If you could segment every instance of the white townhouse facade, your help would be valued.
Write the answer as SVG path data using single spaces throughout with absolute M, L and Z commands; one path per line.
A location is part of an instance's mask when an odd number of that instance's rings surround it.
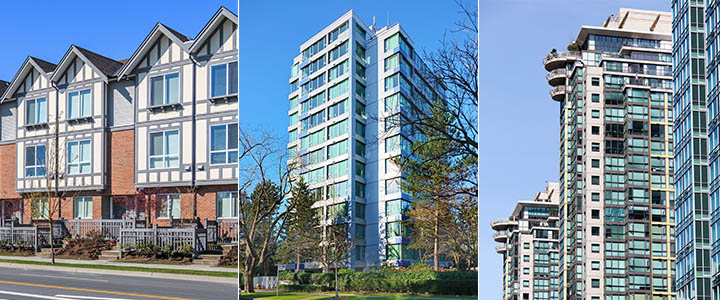
M 221 6 L 195 38 L 190 38 L 158 22 L 130 58 L 116 61 L 73 44 L 57 65 L 31 57 L 27 59 L 3 95 L 0 105 L 1 118 L 3 133 L 0 137 L 0 148 L 6 140 L 15 144 L 14 183 L 15 194 L 0 196 L 7 198 L 27 198 L 28 193 L 44 188 L 48 162 L 58 161 L 57 187 L 69 193 L 71 199 L 63 199 L 60 215 L 65 218 L 91 218 L 146 217 L 149 221 L 163 224 L 179 220 L 237 218 L 238 94 L 238 16 Z M 3 185 L 6 180 L 4 165 L 0 163 L 0 181 Z M 16 123 L 12 134 L 5 132 L 12 120 Z M 24 203 L 24 219 L 28 221 L 29 209 Z

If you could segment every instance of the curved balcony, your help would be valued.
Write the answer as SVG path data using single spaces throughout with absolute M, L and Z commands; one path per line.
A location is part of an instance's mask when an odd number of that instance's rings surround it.
M 509 226 L 510 221 L 506 219 L 497 219 L 492 221 L 491 222 L 491 228 L 498 231 L 507 229 L 508 225 Z
M 550 72 L 546 75 L 546 78 L 548 82 L 551 86 L 557 86 L 563 84 L 565 84 L 565 80 L 567 75 L 567 72 L 565 68 L 559 68 L 561 69 L 556 69 Z
M 496 245 L 495 248 L 497 253 L 501 254 L 505 253 L 507 249 L 506 244 L 499 244 L 501 245 Z
M 543 59 L 543 63 L 547 71 L 550 71 L 561 68 L 564 68 L 568 60 L 574 60 L 581 57 L 581 52 L 577 51 L 565 51 L 563 52 L 552 52 Z
M 563 101 L 566 93 L 566 90 L 564 85 L 559 85 L 561 86 L 556 86 L 551 89 L 550 91 L 550 95 L 554 101 Z
M 498 231 L 493 234 L 493 239 L 497 242 L 501 242 L 503 243 L 507 241 L 508 235 L 507 231 L 501 230 L 503 231 Z

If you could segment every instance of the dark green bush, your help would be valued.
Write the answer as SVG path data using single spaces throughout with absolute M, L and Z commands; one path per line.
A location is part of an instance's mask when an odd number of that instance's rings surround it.
M 338 288 L 343 291 L 385 292 L 408 293 L 422 293 L 456 295 L 477 295 L 477 272 L 465 271 L 436 271 L 426 268 L 412 268 L 403 270 L 389 269 L 365 272 L 356 272 L 344 269 L 338 271 Z M 302 288 L 306 286 L 311 289 L 321 286 L 334 289 L 334 273 L 330 272 L 322 273 L 309 273 L 302 272 L 292 275 L 288 274 L 281 274 L 281 280 L 289 280 L 293 282 L 293 288 Z
M 329 287 L 325 286 L 313 285 L 300 285 L 294 284 L 286 285 L 283 284 L 279 285 L 279 291 L 286 292 L 322 292 L 334 290 Z

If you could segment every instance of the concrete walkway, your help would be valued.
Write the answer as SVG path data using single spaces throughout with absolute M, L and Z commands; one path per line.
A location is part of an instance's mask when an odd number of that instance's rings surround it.
M 56 263 L 78 264 L 97 265 L 102 265 L 126 267 L 152 268 L 165 269 L 188 270 L 237 273 L 238 269 L 236 268 L 218 267 L 203 265 L 198 265 L 190 264 L 186 265 L 172 264 L 152 264 L 123 262 L 99 260 L 60 259 L 56 258 Z M 23 257 L 25 256 L 0 256 L 0 259 L 9 260 L 19 260 L 51 263 L 51 258 L 47 258 L 35 256 Z

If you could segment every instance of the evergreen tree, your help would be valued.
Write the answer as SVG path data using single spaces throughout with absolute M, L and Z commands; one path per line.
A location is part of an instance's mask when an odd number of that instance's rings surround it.
M 320 226 L 320 220 L 312 206 L 317 200 L 316 195 L 309 190 L 307 185 L 301 177 L 293 184 L 288 206 L 293 208 L 288 211 L 287 231 L 283 246 L 288 254 L 294 256 L 296 272 L 300 271 L 300 265 L 301 261 L 308 261 L 317 257 L 317 249 L 322 240 L 322 229 Z

